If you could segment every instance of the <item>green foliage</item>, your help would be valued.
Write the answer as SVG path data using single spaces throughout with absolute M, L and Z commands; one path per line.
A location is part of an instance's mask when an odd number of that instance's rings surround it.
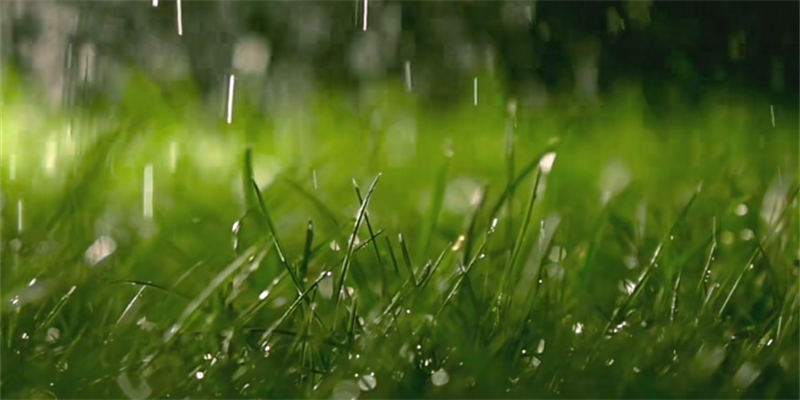
M 74 149 L 62 142 L 63 130 L 36 132 L 35 114 L 3 117 L 1 257 L 2 321 L 2 395 L 11 398 L 220 398 L 357 396 L 381 398 L 594 397 L 599 398 L 798 397 L 799 349 L 797 150 L 796 119 L 783 114 L 773 129 L 765 104 L 711 104 L 654 129 L 647 126 L 640 92 L 622 88 L 598 110 L 520 110 L 516 121 L 509 121 L 501 94 L 487 76 L 478 107 L 468 101 L 448 113 L 419 108 L 400 86 L 375 84 L 354 107 L 344 95 L 319 89 L 307 114 L 259 114 L 251 104 L 238 104 L 231 126 L 203 113 L 190 85 L 160 88 L 136 76 L 110 122 L 101 114 L 79 120 Z M 22 91 L 9 87 L 4 79 L 3 106 L 23 109 Z M 143 214 L 146 168 L 152 168 L 152 218 Z M 48 168 L 48 141 L 56 142 L 57 168 Z M 550 171 L 539 162 L 551 150 L 558 154 Z M 416 134 L 410 147 L 396 141 L 410 129 Z M 279 136 L 284 126 L 297 127 L 296 136 Z M 515 126 L 509 152 L 505 126 Z

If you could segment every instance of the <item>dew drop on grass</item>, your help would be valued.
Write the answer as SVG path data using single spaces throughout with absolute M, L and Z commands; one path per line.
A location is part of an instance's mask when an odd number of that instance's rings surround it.
M 60 336 L 60 332 L 58 328 L 52 327 L 50 328 L 49 328 L 46 334 L 46 341 L 50 343 L 54 343 L 58 340 Z
M 349 380 L 345 380 L 337 383 L 333 390 L 333 398 L 340 400 L 353 400 L 358 398 L 361 391 L 358 384 L 356 382 Z
M 450 378 L 448 372 L 443 368 L 432 374 L 431 380 L 434 386 L 443 386 L 448 383 Z
M 548 152 L 540 159 L 539 166 L 541 170 L 543 175 L 549 174 L 553 167 L 557 154 L 556 152 Z
M 200 380 L 204 379 L 205 375 L 204 372 L 200 371 L 197 371 L 195 375 L 196 379 Z
M 374 372 L 370 374 L 361 376 L 358 382 L 358 385 L 361 391 L 369 391 L 375 389 L 377 385 L 377 380 L 374 376 Z

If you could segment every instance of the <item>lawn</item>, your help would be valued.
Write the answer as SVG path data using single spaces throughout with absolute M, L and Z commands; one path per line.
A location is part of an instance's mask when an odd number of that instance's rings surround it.
M 3 398 L 652 398 L 798 398 L 800 394 L 800 286 L 798 282 L 798 114 L 790 106 L 772 105 L 758 97 L 712 92 L 704 102 L 654 118 L 636 84 L 619 85 L 596 107 L 570 106 L 561 98 L 545 109 L 510 105 L 490 76 L 482 76 L 478 105 L 470 94 L 448 108 L 429 107 L 405 92 L 402 82 L 372 82 L 357 99 L 337 89 L 318 88 L 305 106 L 258 114 L 243 89 L 233 108 L 232 124 L 204 107 L 187 82 L 162 89 L 137 75 L 118 106 L 98 100 L 81 109 L 45 112 L 16 76 L 6 70 L 2 95 L 1 210 L 2 390 Z

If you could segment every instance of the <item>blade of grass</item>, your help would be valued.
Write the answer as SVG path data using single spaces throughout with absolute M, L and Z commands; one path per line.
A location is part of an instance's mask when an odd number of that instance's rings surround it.
M 283 246 L 282 246 L 271 218 L 262 195 L 260 189 L 255 181 L 251 180 L 252 188 L 255 192 L 262 215 L 267 225 L 281 262 L 289 273 L 296 288 L 298 294 L 303 292 L 303 287 L 302 283 L 296 274 L 294 269 L 288 261 Z
M 417 280 L 415 275 L 410 257 L 404 237 L 401 232 L 398 236 L 398 240 L 400 244 L 405 266 L 406 266 L 409 273 L 409 276 L 414 286 L 417 286 Z
M 307 299 L 309 295 L 318 285 L 322 280 L 331 276 L 331 272 L 324 272 L 303 292 L 297 298 L 289 307 L 279 319 L 268 328 L 259 340 L 260 348 L 263 348 L 267 343 L 276 329 L 280 327 L 298 307 L 300 303 Z
M 363 202 L 358 211 L 356 221 L 348 245 L 342 265 L 341 277 L 334 293 L 336 297 L 335 303 L 336 301 L 337 309 L 341 297 L 350 264 L 359 230 L 365 216 L 367 208 L 378 182 L 382 174 L 378 174 L 374 179 L 368 190 Z
M 250 257 L 255 255 L 259 252 L 267 252 L 263 244 L 257 243 L 252 246 L 224 269 L 213 279 L 209 283 L 187 306 L 176 322 L 167 331 L 164 335 L 163 341 L 168 344 L 174 336 L 181 330 L 186 322 L 209 296 L 227 279 L 250 259 Z
M 417 257 L 419 259 L 425 259 L 429 248 L 433 233 L 436 229 L 440 213 L 443 205 L 447 180 L 448 173 L 452 158 L 452 153 L 448 151 L 445 157 L 445 161 L 441 169 L 437 178 L 431 201 L 431 206 L 427 220 L 420 235 L 419 250 Z
M 303 257 L 299 265 L 298 272 L 298 277 L 303 284 L 307 278 L 308 272 L 308 267 L 312 253 L 312 249 L 314 234 L 314 228 L 313 221 L 309 219 L 307 226 Z
M 391 242 L 388 236 L 384 236 L 387 245 L 395 272 L 399 277 L 399 270 L 396 258 L 394 254 Z
M 554 151 L 557 147 L 557 145 L 547 146 L 545 151 L 539 154 L 530 162 L 526 165 L 510 186 L 506 188 L 492 209 L 489 216 L 490 221 L 495 218 L 504 204 L 509 198 L 511 194 L 511 191 L 515 190 L 523 182 L 525 178 L 533 172 L 539 164 L 543 156 L 550 152 Z

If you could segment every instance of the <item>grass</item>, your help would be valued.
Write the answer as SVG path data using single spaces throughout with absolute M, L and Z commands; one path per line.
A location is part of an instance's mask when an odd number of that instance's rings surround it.
M 2 395 L 7 398 L 419 398 L 561 398 L 799 397 L 799 342 L 797 118 L 780 108 L 773 128 L 768 105 L 756 99 L 714 101 L 654 126 L 644 116 L 644 101 L 638 91 L 622 85 L 598 110 L 551 107 L 546 113 L 521 107 L 515 119 L 509 116 L 502 96 L 487 76 L 478 108 L 468 99 L 445 112 L 417 105 L 398 85 L 383 83 L 369 89 L 354 110 L 338 91 L 321 89 L 311 101 L 311 123 L 299 124 L 295 117 L 263 119 L 243 100 L 237 103 L 232 126 L 206 116 L 188 86 L 164 92 L 140 77 L 118 108 L 99 102 L 91 112 L 45 115 L 29 111 L 37 102 L 11 74 L 4 78 L 2 136 L 2 284 Z M 284 125 L 293 129 L 291 138 L 281 134 Z

